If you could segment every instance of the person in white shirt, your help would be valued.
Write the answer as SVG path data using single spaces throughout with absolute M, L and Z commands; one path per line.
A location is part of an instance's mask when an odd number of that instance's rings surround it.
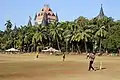
M 95 53 L 93 52 L 94 53 L 89 53 L 89 55 L 87 55 L 87 58 L 91 59 L 90 60 L 89 64 L 89 68 L 88 71 L 92 70 L 91 69 L 95 71 L 96 71 L 93 66 L 92 67 L 95 57 Z

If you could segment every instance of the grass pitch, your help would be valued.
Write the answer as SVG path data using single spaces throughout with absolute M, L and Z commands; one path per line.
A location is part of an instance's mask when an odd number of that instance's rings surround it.
M 95 68 L 96 66 L 97 71 L 88 71 L 88 64 L 89 60 L 86 59 L 86 56 L 82 55 L 66 55 L 66 59 L 63 63 L 62 58 L 62 56 L 45 55 L 41 54 L 40 54 L 38 59 L 35 58 L 35 54 L 0 54 L 0 80 L 120 80 L 120 57 L 114 57 L 106 56 L 96 57 L 94 65 Z M 99 67 L 101 61 L 102 63 L 102 70 L 99 70 Z

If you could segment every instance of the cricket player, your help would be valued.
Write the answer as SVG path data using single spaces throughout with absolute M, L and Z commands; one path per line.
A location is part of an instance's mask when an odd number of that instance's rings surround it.
M 37 51 L 36 56 L 37 59 L 39 55 L 39 54 Z
M 95 53 L 93 52 L 94 53 L 89 53 L 89 55 L 87 55 L 87 59 L 88 57 L 90 61 L 89 63 L 89 67 L 88 71 L 92 70 L 91 69 L 95 71 L 96 71 L 93 66 L 92 67 L 95 57 Z
M 65 59 L 65 54 L 63 52 L 63 62 Z

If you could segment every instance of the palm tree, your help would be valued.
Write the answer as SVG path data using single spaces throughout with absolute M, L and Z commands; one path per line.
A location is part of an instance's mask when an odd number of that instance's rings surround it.
M 37 27 L 33 26 L 30 26 L 32 27 L 27 26 L 26 30 L 27 28 L 27 32 L 25 34 L 24 43 L 26 46 L 26 51 L 30 52 L 31 50 L 32 44 L 31 46 L 32 42 L 32 39 L 35 33 L 35 28 Z
M 88 52 L 87 49 L 87 44 L 86 43 L 91 36 L 90 33 L 91 33 L 91 29 L 83 28 L 82 27 L 76 31 L 76 33 L 72 38 L 72 40 L 78 41 L 78 42 L 82 40 L 83 41 L 84 41 L 86 54 Z
M 65 23 L 63 26 L 65 27 L 63 32 L 62 35 L 63 38 L 66 44 L 66 52 L 68 52 L 68 43 L 70 40 L 71 35 L 71 31 L 68 29 L 66 28 L 70 26 Z M 62 27 L 62 26 L 61 25 L 61 27 Z
M 25 39 L 28 27 L 27 29 L 27 26 L 20 26 L 20 28 L 18 30 L 18 38 L 19 38 L 17 42 L 18 48 L 23 52 L 25 48 Z
M 0 30 L 0 50 L 3 49 L 3 45 L 2 47 L 3 43 L 3 38 L 4 32 Z
M 81 39 L 84 41 L 86 54 L 88 52 L 87 48 L 87 44 L 86 43 L 91 36 L 90 37 L 91 30 L 89 29 L 83 29 L 81 35 Z
M 99 41 L 98 39 L 99 43 L 99 51 L 101 54 L 101 49 L 102 41 L 106 36 L 107 38 L 107 32 L 111 31 L 109 30 L 112 25 L 113 19 L 109 18 L 105 16 L 101 18 L 100 19 L 96 18 L 93 19 L 93 24 L 96 26 L 95 35 L 96 40 L 98 37 Z
M 61 33 L 62 35 L 62 30 L 63 30 L 60 25 L 60 24 L 56 22 L 54 23 L 49 26 L 50 27 L 49 30 L 50 28 L 50 33 L 52 36 L 53 40 L 56 40 L 59 51 L 60 49 L 61 51 L 60 46 L 59 40 L 62 40 Z
M 32 43 L 34 44 L 34 48 L 38 46 L 36 45 L 39 45 L 39 43 L 43 45 L 41 46 L 44 46 L 43 41 L 43 40 L 46 36 L 44 32 L 45 32 L 45 26 L 38 25 L 36 28 L 37 28 L 35 33 L 32 39 Z M 36 49 L 35 48 L 35 50 L 36 50 Z
M 7 32 L 11 31 L 12 25 L 11 21 L 9 19 L 7 22 L 6 20 L 5 27 L 6 25 L 6 30 Z
M 87 49 L 87 44 L 86 43 L 91 36 L 90 35 L 92 31 L 91 30 L 89 26 L 89 20 L 81 16 L 82 17 L 80 17 L 76 20 L 75 21 L 78 27 L 78 28 L 75 35 L 72 37 L 75 39 L 72 39 L 79 42 L 80 40 L 84 41 L 86 54 L 88 52 Z
M 119 37 L 120 33 L 120 22 L 118 21 L 116 21 L 114 25 L 114 27 L 113 25 L 110 29 L 110 32 L 108 32 L 109 36 L 108 35 L 104 43 L 102 44 L 107 44 L 107 48 L 110 50 L 116 50 L 117 52 L 117 49 L 119 53 L 120 45 L 120 35 Z
M 100 42 L 99 43 L 99 53 L 101 53 L 101 46 L 103 38 L 105 38 L 107 34 L 107 30 L 106 30 L 105 26 L 101 26 L 103 27 L 99 27 L 96 32 L 95 35 L 95 37 L 98 37 Z
M 9 20 L 5 23 L 6 29 L 4 33 L 3 39 L 5 42 L 4 46 L 6 47 L 4 47 L 5 49 L 8 48 L 6 49 L 13 47 L 12 34 L 11 36 L 12 31 L 11 27 L 12 29 L 12 24 L 10 20 Z

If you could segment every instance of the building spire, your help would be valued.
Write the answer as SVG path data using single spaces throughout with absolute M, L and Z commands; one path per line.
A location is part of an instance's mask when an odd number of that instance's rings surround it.
M 13 30 L 14 36 L 16 36 L 18 30 L 16 24 L 16 22 Z
M 14 31 L 17 31 L 17 27 L 15 22 Z
M 58 22 L 59 21 L 58 16 L 56 11 L 56 21 Z
M 105 16 L 104 13 L 103 8 L 101 3 L 101 6 L 99 14 L 97 17 L 98 18 L 103 18 Z
M 28 26 L 32 26 L 32 22 L 31 21 L 32 19 L 30 15 L 29 17 Z
M 34 19 L 35 21 L 37 17 L 37 13 L 36 12 Z

